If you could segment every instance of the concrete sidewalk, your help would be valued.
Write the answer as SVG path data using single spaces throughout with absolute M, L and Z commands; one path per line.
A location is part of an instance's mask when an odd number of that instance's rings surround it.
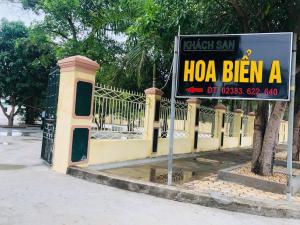
M 165 225 L 201 224 L 206 225 L 254 225 L 266 224 L 279 225 L 286 224 L 288 225 L 299 224 L 300 220 L 270 218 L 226 211 L 162 199 L 143 194 L 135 193 L 97 184 L 74 178 L 70 176 L 56 173 L 50 170 L 42 162 L 39 158 L 40 153 L 41 139 L 40 131 L 34 130 L 27 136 L 19 136 L 11 137 L 0 136 L 0 177 L 1 181 L 0 188 L 0 225 L 74 225 L 72 224 L 93 225 L 154 225 L 158 224 Z

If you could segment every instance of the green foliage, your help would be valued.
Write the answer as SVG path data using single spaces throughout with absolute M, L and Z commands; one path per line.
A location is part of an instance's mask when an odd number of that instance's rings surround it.
M 118 55 L 122 53 L 122 49 L 120 44 L 117 41 L 110 37 L 112 30 L 112 24 L 108 18 L 110 18 L 107 13 L 112 1 L 96 0 L 98 1 L 82 0 L 41 0 L 33 3 L 31 0 L 23 0 L 23 6 L 38 12 L 42 11 L 45 17 L 43 22 L 38 24 L 38 28 L 52 37 L 52 41 L 56 44 L 55 52 L 58 59 L 74 55 L 83 55 L 97 61 L 103 66 L 100 72 L 106 74 L 114 64 Z
M 41 98 L 36 96 L 44 96 L 49 68 L 55 64 L 55 57 L 59 59 L 69 56 L 80 54 L 88 57 L 100 63 L 101 67 L 97 75 L 97 82 L 137 91 L 142 91 L 152 85 L 152 77 L 155 76 L 157 80 L 157 87 L 162 87 L 168 81 L 172 62 L 174 38 L 180 25 L 182 34 L 236 33 L 251 32 L 266 32 L 289 31 L 300 32 L 300 0 L 159 0 L 22 0 L 23 7 L 44 15 L 45 20 L 28 29 L 20 22 L 10 23 L 4 20 L 1 22 L 0 33 L 0 96 L 5 97 L 10 104 L 22 105 L 28 105 L 27 112 L 41 105 Z M 247 104 L 232 101 L 227 103 L 240 107 Z M 164 90 L 167 96 L 170 92 L 170 81 Z M 212 102 L 203 103 L 209 106 Z M 30 112 L 31 116 L 37 112 Z M 252 108 L 248 104 L 247 108 Z
M 26 107 L 26 112 L 31 111 L 35 112 L 33 113 L 31 122 L 39 111 L 38 109 L 41 105 L 45 94 L 49 69 L 54 65 L 56 60 L 52 50 L 52 46 L 47 37 L 42 33 L 34 29 L 27 29 L 24 24 L 20 22 L 9 22 L 5 20 L 2 20 L 0 26 L 0 97 L 5 98 L 8 104 L 15 106 L 19 106 L 19 111 L 22 105 Z
M 158 79 L 158 85 L 160 88 L 167 79 L 173 55 L 173 49 L 174 37 L 177 33 L 179 25 L 181 28 L 181 34 L 201 34 L 224 33 L 265 32 L 292 31 L 296 31 L 300 25 L 299 20 L 299 15 L 300 1 L 276 0 L 268 0 L 264 1 L 256 0 L 202 0 L 198 1 L 194 0 L 166 0 L 162 1 L 156 0 L 133 1 L 128 0 L 120 1 L 118 9 L 127 20 L 127 28 L 123 30 L 127 34 L 127 39 L 125 47 L 125 53 L 120 59 L 120 65 L 124 68 L 126 77 L 132 80 L 136 80 L 138 86 L 149 87 L 151 84 L 152 69 L 156 64 L 156 75 Z M 170 83 L 167 87 L 166 93 L 170 93 Z
M 18 40 L 20 40 L 28 37 L 28 31 L 24 25 L 24 24 L 20 22 L 10 23 L 6 20 L 2 20 L 0 28 L 0 98 L 8 98 L 7 101 L 11 104 L 15 102 L 18 102 L 21 97 L 19 94 L 20 82 L 18 81 L 22 80 L 23 75 L 22 70 L 23 65 L 22 60 L 16 50 L 18 47 Z
M 97 77 L 99 82 L 139 90 L 151 86 L 153 72 L 157 79 L 157 86 L 161 87 L 167 81 L 172 60 L 174 38 L 180 25 L 182 34 L 234 33 L 253 32 L 292 31 L 299 32 L 300 28 L 299 18 L 300 0 L 201 0 L 87 0 L 41 0 L 37 1 L 23 0 L 24 7 L 31 8 L 37 12 L 42 11 L 46 19 L 38 26 L 43 30 L 49 33 L 57 45 L 56 54 L 59 58 L 76 54 L 81 54 L 98 61 L 102 65 Z M 126 42 L 119 42 L 120 36 L 114 37 L 116 35 L 120 35 Z M 170 84 L 165 91 L 169 92 Z
M 136 81 L 137 89 L 144 89 L 151 86 L 153 72 L 157 79 L 157 86 L 161 88 L 168 78 L 172 61 L 174 37 L 177 34 L 179 25 L 182 25 L 182 32 L 196 32 L 200 27 L 197 16 L 197 11 L 194 5 L 195 1 L 155 1 L 151 0 L 139 1 L 131 0 L 133 1 L 121 1 L 118 9 L 127 20 L 127 26 L 124 30 L 127 38 L 125 45 L 125 54 L 119 60 L 126 78 Z

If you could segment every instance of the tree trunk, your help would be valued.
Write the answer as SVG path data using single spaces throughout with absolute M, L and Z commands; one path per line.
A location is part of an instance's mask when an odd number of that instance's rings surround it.
M 259 161 L 259 158 L 261 153 L 263 142 L 264 135 L 265 133 L 268 116 L 268 102 L 262 101 L 258 103 L 254 125 L 253 146 L 253 150 L 251 166 L 251 171 L 255 173 L 256 174 L 258 174 L 261 169 Z
M 30 125 L 34 125 L 36 121 L 37 118 L 39 117 L 41 109 L 40 111 L 39 107 L 38 100 L 36 96 L 34 96 L 30 98 L 25 102 L 26 109 L 25 110 L 25 123 Z
M 261 175 L 268 176 L 272 175 L 273 171 L 273 167 L 275 156 L 275 149 L 278 142 L 278 134 L 280 125 L 286 108 L 287 103 L 285 102 L 276 102 L 274 108 L 272 112 L 265 132 L 263 144 L 261 153 L 259 158 L 260 170 L 258 173 Z
M 300 109 L 298 109 L 294 118 L 293 138 L 293 155 L 292 157 L 293 161 L 299 161 L 300 145 Z
M 9 114 L 7 118 L 8 118 L 8 126 L 13 126 L 14 119 L 15 113 L 14 115 L 15 111 L 15 105 L 12 105 L 11 108 L 10 114 Z
M 10 115 L 8 119 L 8 126 L 13 126 L 14 118 L 15 117 Z
M 0 101 L 0 108 L 1 108 L 3 113 L 8 120 L 8 126 L 13 126 L 14 119 L 15 113 L 15 105 L 11 105 L 11 110 L 9 115 L 7 111 L 7 108 L 4 107 L 1 103 Z

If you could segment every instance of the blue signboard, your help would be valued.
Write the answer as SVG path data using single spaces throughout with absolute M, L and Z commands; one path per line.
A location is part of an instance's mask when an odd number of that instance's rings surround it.
M 289 100 L 290 79 L 291 75 L 292 43 L 292 33 L 265 33 L 263 34 L 243 34 L 221 35 L 183 35 L 179 36 L 179 49 L 178 72 L 176 93 L 176 97 L 182 97 L 187 98 L 194 97 L 214 99 L 227 99 L 278 100 L 285 101 Z

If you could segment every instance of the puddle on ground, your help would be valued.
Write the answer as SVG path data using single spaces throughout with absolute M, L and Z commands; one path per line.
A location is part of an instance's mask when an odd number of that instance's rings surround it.
M 179 185 L 195 180 L 201 180 L 213 175 L 216 175 L 220 169 L 228 168 L 234 166 L 238 164 L 245 163 L 251 160 L 251 151 L 244 151 L 240 154 L 237 154 L 237 152 L 222 152 L 215 151 L 211 152 L 206 152 L 202 153 L 199 157 L 195 158 L 191 158 L 175 159 L 173 162 L 173 175 L 172 179 L 174 184 Z M 119 168 L 103 170 L 101 171 L 113 175 L 130 178 L 157 183 L 166 184 L 167 182 L 167 161 L 162 162 L 158 162 L 140 165 L 131 166 Z
M 104 172 L 115 175 L 131 178 L 146 181 L 148 181 L 161 184 L 167 184 L 167 169 L 163 168 L 148 167 L 144 166 L 142 167 L 141 166 L 137 167 L 123 168 L 109 170 L 105 170 Z M 214 174 L 213 171 L 208 170 L 199 172 L 200 171 L 193 171 L 185 170 L 181 168 L 173 168 L 173 174 L 172 179 L 174 184 L 181 184 L 197 179 L 201 179 L 203 178 Z
M 231 163 L 224 161 L 220 162 L 216 160 L 205 159 L 201 158 L 195 159 L 182 159 L 174 160 L 173 169 L 173 183 L 179 185 L 193 180 L 197 180 L 202 179 L 206 177 L 211 176 L 217 173 L 219 169 L 231 166 Z M 163 184 L 167 184 L 167 162 L 161 162 L 157 163 L 146 164 L 137 166 L 126 167 L 106 170 L 102 171 L 110 174 L 115 175 L 146 181 Z
M 21 139 L 24 141 L 40 141 L 40 138 L 36 137 L 37 138 L 31 138 Z
M 21 165 L 7 164 L 0 164 L 0 171 L 3 170 L 16 170 L 25 168 L 27 166 Z

